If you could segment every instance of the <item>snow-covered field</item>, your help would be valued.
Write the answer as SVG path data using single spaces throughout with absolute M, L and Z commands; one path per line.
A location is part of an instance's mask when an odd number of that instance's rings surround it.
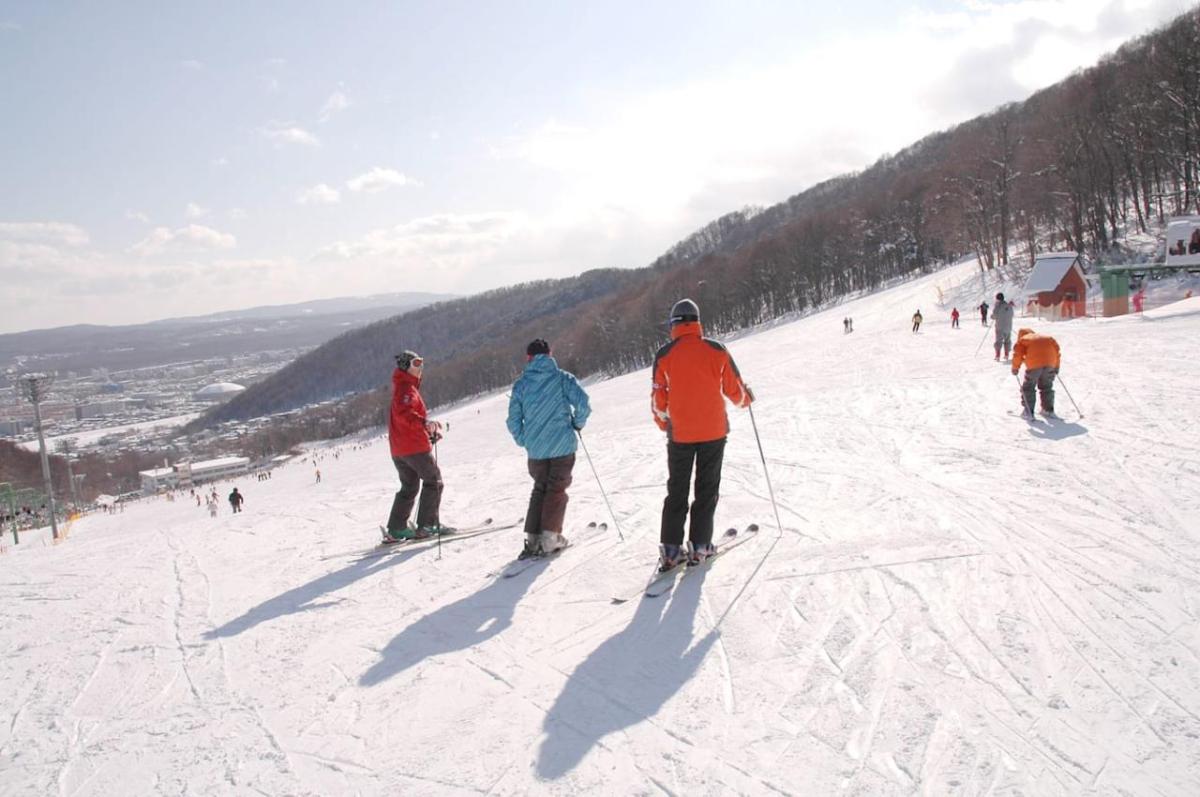
M 276 794 L 1200 794 L 1200 393 L 1200 297 L 1132 317 L 1040 325 L 1062 343 L 1066 384 L 1086 416 L 1059 390 L 1060 423 L 1024 423 L 1008 366 L 994 363 L 973 306 L 996 290 L 965 265 L 734 341 L 730 347 L 759 399 L 754 410 L 784 528 L 777 529 L 749 416 L 733 408 L 718 528 L 759 523 L 758 535 L 663 597 L 612 605 L 610 598 L 636 596 L 653 567 L 665 478 L 665 446 L 649 415 L 649 377 L 644 371 L 591 386 L 594 414 L 585 438 L 626 540 L 620 541 L 581 450 L 568 518 L 572 549 L 515 579 L 492 575 L 521 547 L 519 529 L 360 559 L 353 554 L 373 544 L 397 483 L 381 436 L 314 450 L 324 480 L 316 485 L 311 461 L 283 467 L 270 482 L 241 481 L 247 511 L 212 519 L 188 500 L 142 502 L 120 515 L 86 517 L 58 547 L 31 541 L 0 556 L 0 791 L 7 795 Z M 503 395 L 448 412 L 451 431 L 438 449 L 447 484 L 443 517 L 453 524 L 520 518 L 529 487 L 523 458 L 503 428 Z M 964 317 L 959 331 L 936 305 L 935 286 L 950 284 Z M 908 331 L 916 307 L 927 315 L 920 335 Z M 855 333 L 842 334 L 844 315 L 854 316 Z

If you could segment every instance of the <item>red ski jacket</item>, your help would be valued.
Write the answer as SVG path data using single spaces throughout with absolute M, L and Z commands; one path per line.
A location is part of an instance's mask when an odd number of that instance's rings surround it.
M 389 440 L 392 457 L 399 457 L 428 452 L 433 449 L 426 428 L 427 413 L 426 406 L 419 392 L 420 380 L 407 372 L 398 368 L 393 373 L 393 392 L 389 420 Z

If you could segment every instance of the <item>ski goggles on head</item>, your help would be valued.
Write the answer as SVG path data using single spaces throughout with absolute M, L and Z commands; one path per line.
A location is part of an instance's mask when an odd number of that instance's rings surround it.
M 422 367 L 424 361 L 422 357 L 416 357 L 411 359 L 410 363 L 410 367 Z

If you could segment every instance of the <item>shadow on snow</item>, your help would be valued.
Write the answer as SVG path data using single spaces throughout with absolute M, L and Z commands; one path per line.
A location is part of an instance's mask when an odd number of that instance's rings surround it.
M 1041 439 L 1059 440 L 1086 434 L 1088 429 L 1081 424 L 1070 422 L 1058 422 L 1047 424 L 1043 423 L 1030 425 L 1030 434 Z
M 540 778 L 557 779 L 572 770 L 605 736 L 655 716 L 668 700 L 694 675 L 719 635 L 715 629 L 694 643 L 694 623 L 706 570 L 681 580 L 669 598 L 641 599 L 627 628 L 599 645 L 573 672 L 544 720 L 544 737 L 536 765 Z
M 497 635 L 511 626 L 516 605 L 535 580 L 547 568 L 541 562 L 528 572 L 510 579 L 497 576 L 483 589 L 421 617 L 403 630 L 381 651 L 381 658 L 360 677 L 359 684 L 363 686 L 375 685 L 396 675 L 430 657 L 475 646 Z
M 426 547 L 379 556 L 357 559 L 347 566 L 321 576 L 308 583 L 287 591 L 248 610 L 242 615 L 204 634 L 205 639 L 214 639 L 235 636 L 265 622 L 287 615 L 322 608 L 340 603 L 342 599 L 318 600 L 322 597 L 342 589 L 362 579 L 397 565 L 430 548 Z

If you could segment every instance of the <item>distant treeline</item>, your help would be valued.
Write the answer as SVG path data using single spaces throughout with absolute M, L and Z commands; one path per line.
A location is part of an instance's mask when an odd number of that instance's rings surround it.
M 630 270 L 597 270 L 573 278 L 530 283 L 427 307 L 350 332 L 313 351 L 189 426 L 193 432 L 221 421 L 256 417 L 354 393 L 360 394 L 336 408 L 320 408 L 321 419 L 281 423 L 255 441 L 265 449 L 293 444 L 322 428 L 343 433 L 384 422 L 393 354 L 410 348 L 429 358 L 423 394 L 434 406 L 505 387 L 520 371 L 526 341 L 536 336 L 549 338 L 562 365 L 580 375 L 626 372 L 647 365 L 666 336 L 664 321 L 672 302 L 686 295 L 698 301 L 708 330 L 718 335 L 829 302 L 973 253 L 983 269 L 1005 268 L 1012 251 L 1028 257 L 1043 249 L 1066 249 L 1110 256 L 1127 225 L 1146 232 L 1170 215 L 1200 210 L 1200 10 L 1192 10 L 1156 32 L 1129 43 L 1096 65 L 1030 97 L 925 139 L 861 172 L 827 181 L 766 210 L 731 212 L 681 242 L 648 267 Z

